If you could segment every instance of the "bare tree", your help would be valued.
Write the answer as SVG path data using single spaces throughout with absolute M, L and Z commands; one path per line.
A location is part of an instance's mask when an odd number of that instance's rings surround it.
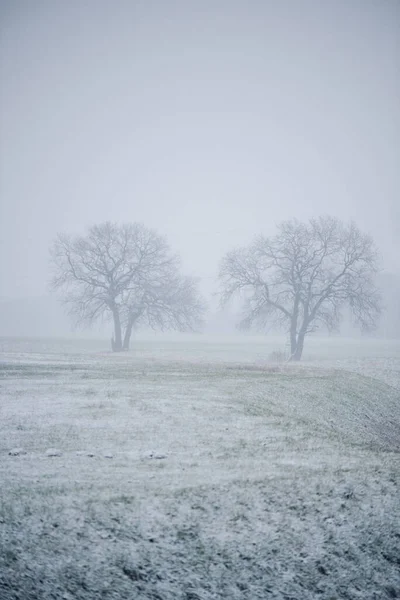
M 51 248 L 51 254 L 53 270 L 52 287 L 59 292 L 64 303 L 77 325 L 88 326 L 99 320 L 112 319 L 114 330 L 111 347 L 116 351 L 128 349 L 133 328 L 142 325 L 164 329 L 193 330 L 201 325 L 204 304 L 199 294 L 195 280 L 180 274 L 179 258 L 173 254 L 164 238 L 141 224 L 118 225 L 107 222 L 91 227 L 85 236 L 75 236 L 59 235 Z
M 353 222 L 347 225 L 332 217 L 323 217 L 303 223 L 293 220 L 284 222 L 279 226 L 277 235 L 271 239 L 260 235 L 249 247 L 231 251 L 223 259 L 220 270 L 220 279 L 222 286 L 222 304 L 226 303 L 233 295 L 240 295 L 244 301 L 242 320 L 240 324 L 242 328 L 276 326 L 286 330 L 290 338 L 291 360 L 301 360 L 305 337 L 323 324 L 330 330 L 338 329 L 344 307 L 349 307 L 355 322 L 364 330 L 372 330 L 380 314 L 380 296 L 374 282 L 378 267 L 378 255 L 371 237 L 361 232 Z

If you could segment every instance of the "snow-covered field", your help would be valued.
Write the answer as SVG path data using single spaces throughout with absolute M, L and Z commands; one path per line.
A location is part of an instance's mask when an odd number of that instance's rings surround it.
M 170 341 L 166 338 L 137 341 L 131 353 L 112 355 L 103 342 L 0 340 L 0 599 L 152 599 L 157 600 L 260 599 L 375 599 L 400 597 L 400 341 L 313 339 L 308 342 L 304 363 L 295 366 L 268 361 L 271 351 L 285 349 L 279 339 L 186 337 L 184 341 Z

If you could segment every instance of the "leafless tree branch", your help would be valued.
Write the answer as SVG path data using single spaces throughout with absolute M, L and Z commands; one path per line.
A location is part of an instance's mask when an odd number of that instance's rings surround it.
M 221 301 L 223 305 L 236 295 L 243 298 L 243 311 L 240 326 L 247 328 L 255 326 L 263 329 L 269 324 L 285 328 L 290 336 L 292 359 L 300 359 L 303 350 L 304 338 L 321 324 L 332 330 L 339 328 L 343 307 L 349 307 L 356 323 L 364 330 L 370 330 L 374 327 L 381 312 L 380 296 L 374 282 L 378 269 L 378 254 L 371 237 L 361 232 L 353 222 L 347 225 L 332 217 L 322 217 L 303 223 L 293 220 L 284 222 L 279 226 L 277 236 L 270 238 L 259 235 L 249 247 L 232 250 L 223 258 L 220 269 Z
M 171 250 L 163 237 L 140 224 L 130 224 L 118 225 L 107 222 L 91 227 L 85 236 L 58 235 L 51 249 L 53 277 L 51 282 L 52 288 L 58 292 L 70 315 L 78 325 L 87 326 L 100 319 L 112 319 L 114 324 L 114 337 L 113 346 L 115 350 L 127 349 L 133 328 L 143 325 L 164 329 L 191 330 L 201 327 L 204 303 L 199 294 L 196 280 L 181 275 L 179 259 Z

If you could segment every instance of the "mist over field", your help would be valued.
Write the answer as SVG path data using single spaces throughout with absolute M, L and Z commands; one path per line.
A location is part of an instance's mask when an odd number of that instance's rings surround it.
M 397 0 L 302 0 L 266 1 L 101 0 L 1 0 L 0 13 L 0 600 L 220 600 L 370 600 L 400 598 L 400 246 L 399 109 L 400 6 Z
M 208 299 L 215 292 L 219 261 L 232 247 L 246 245 L 257 234 L 273 235 L 279 221 L 330 214 L 346 221 L 354 219 L 361 229 L 372 234 L 381 253 L 383 270 L 399 278 L 399 180 L 397 161 L 400 120 L 398 109 L 398 2 L 338 1 L 327 6 L 312 0 L 297 2 L 204 2 L 199 7 L 185 2 L 68 2 L 1 2 L 1 140 L 0 297 L 11 300 L 39 298 L 49 293 L 49 247 L 57 232 L 83 233 L 87 226 L 104 221 L 141 222 L 167 236 L 172 248 L 181 255 L 185 272 L 201 278 L 201 287 Z M 56 336 L 66 332 L 65 322 L 53 323 Z M 14 328 L 18 329 L 19 311 L 11 315 Z M 39 307 L 34 316 L 47 326 Z

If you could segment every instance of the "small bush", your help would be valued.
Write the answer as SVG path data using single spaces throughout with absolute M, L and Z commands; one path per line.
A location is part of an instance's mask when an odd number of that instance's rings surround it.
M 274 362 L 286 362 L 288 358 L 284 350 L 275 350 L 269 354 L 269 361 Z

